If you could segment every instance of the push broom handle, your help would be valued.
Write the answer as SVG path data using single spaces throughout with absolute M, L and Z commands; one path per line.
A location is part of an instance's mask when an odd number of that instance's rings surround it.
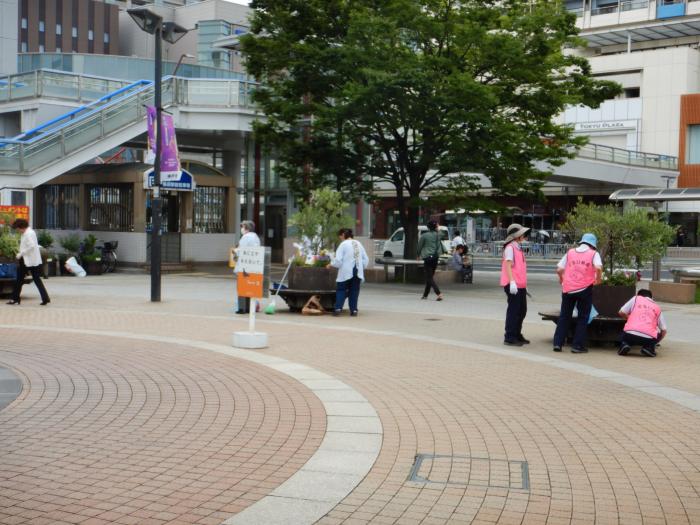
M 294 261 L 290 261 L 285 272 L 281 281 L 276 291 L 275 296 L 278 296 L 280 291 L 281 287 L 286 279 L 288 273 L 290 269 L 293 262 Z

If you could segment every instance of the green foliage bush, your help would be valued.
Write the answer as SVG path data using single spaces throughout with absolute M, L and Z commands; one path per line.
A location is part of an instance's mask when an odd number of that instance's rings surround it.
M 68 253 L 72 255 L 76 255 L 80 249 L 80 237 L 78 233 L 73 233 L 64 237 L 60 240 L 60 244 L 63 249 Z
M 54 240 L 53 236 L 47 230 L 42 230 L 37 233 L 37 239 L 40 246 L 47 249 L 53 245 Z
M 0 258 L 14 261 L 19 250 L 20 240 L 20 236 L 12 231 L 10 228 L 4 227 L 0 229 Z
M 578 240 L 586 232 L 594 233 L 598 240 L 598 250 L 602 257 L 607 274 L 614 276 L 619 268 L 640 268 L 654 259 L 663 255 L 674 238 L 674 229 L 645 210 L 634 206 L 624 210 L 614 205 L 599 206 L 594 204 L 584 204 L 580 199 L 578 204 L 569 215 L 563 229 L 573 238 Z
M 352 227 L 354 221 L 352 217 L 344 213 L 348 205 L 343 199 L 342 194 L 329 188 L 320 188 L 312 192 L 308 203 L 302 205 L 300 210 L 290 218 L 289 223 L 296 228 L 297 233 L 302 240 L 306 237 L 309 241 L 311 254 L 320 255 L 323 250 L 334 250 L 338 243 L 338 231 L 342 228 Z

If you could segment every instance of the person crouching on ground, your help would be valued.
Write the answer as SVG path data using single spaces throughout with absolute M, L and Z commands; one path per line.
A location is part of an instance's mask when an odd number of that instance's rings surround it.
M 437 296 L 436 301 L 443 301 L 443 296 L 434 280 L 434 276 L 440 257 L 445 251 L 444 247 L 440 239 L 438 231 L 438 223 L 432 220 L 427 223 L 428 231 L 420 236 L 418 244 L 418 260 L 422 259 L 424 263 L 424 270 L 426 282 L 424 292 L 421 299 L 426 300 L 432 288 Z
M 48 294 L 41 279 L 41 275 L 42 259 L 36 234 L 33 229 L 29 227 L 27 220 L 23 219 L 17 219 L 12 223 L 12 228 L 18 230 L 21 234 L 20 248 L 17 255 L 18 267 L 12 298 L 7 304 L 14 305 L 19 305 L 21 301 L 21 293 L 25 277 L 28 272 L 31 274 L 33 281 L 38 289 L 42 300 L 41 305 L 44 306 L 51 302 Z
M 530 342 L 522 335 L 522 327 L 527 311 L 527 270 L 525 257 L 522 249 L 521 244 L 530 229 L 515 223 L 508 226 L 503 252 L 501 275 L 500 283 L 507 296 L 507 308 L 505 326 L 504 344 L 510 346 L 521 346 Z
M 239 241 L 238 248 L 255 247 L 261 247 L 261 240 L 255 232 L 255 222 L 246 220 L 241 222 L 241 237 Z M 244 297 L 238 297 L 238 310 L 234 313 L 239 314 L 248 314 L 250 310 L 250 306 L 251 302 L 250 298 Z M 243 271 L 241 265 L 237 265 L 235 271 L 237 274 Z
M 553 341 L 553 351 L 561 352 L 569 327 L 574 308 L 578 309 L 577 320 L 571 352 L 576 353 L 584 353 L 589 351 L 585 348 L 589 318 L 592 306 L 593 286 L 601 282 L 602 274 L 602 261 L 597 249 L 597 237 L 591 233 L 587 233 L 582 236 L 578 247 L 570 249 L 562 258 L 557 265 L 557 272 L 562 288 L 562 299 L 560 313 Z
M 336 295 L 336 301 L 333 315 L 338 316 L 342 311 L 346 298 L 348 298 L 350 313 L 353 317 L 358 315 L 358 301 L 361 283 L 364 279 L 364 270 L 370 262 L 363 245 L 354 239 L 352 229 L 344 228 L 338 232 L 341 242 L 336 251 L 335 256 L 329 265 L 339 269 L 336 281 L 337 286 Z
M 460 282 L 470 282 L 469 275 L 469 266 L 464 263 L 466 247 L 462 244 L 456 246 L 447 267 L 451 270 L 460 272 Z
M 618 355 L 627 355 L 633 345 L 640 345 L 642 354 L 649 357 L 656 357 L 656 345 L 666 336 L 667 326 L 662 312 L 659 306 L 653 300 L 650 290 L 642 289 L 620 309 L 619 315 L 627 321 L 623 329 L 621 344 Z

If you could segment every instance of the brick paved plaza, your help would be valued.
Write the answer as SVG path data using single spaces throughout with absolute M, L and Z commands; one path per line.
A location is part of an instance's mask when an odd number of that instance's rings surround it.
M 550 276 L 535 277 L 525 334 L 533 343 L 521 349 L 502 348 L 504 299 L 494 274 L 477 272 L 475 286 L 447 289 L 444 303 L 420 301 L 416 286 L 369 285 L 362 290 L 359 318 L 301 317 L 280 308 L 274 317 L 261 317 L 259 327 L 270 335 L 270 349 L 255 352 L 232 349 L 231 334 L 246 327 L 247 320 L 233 316 L 232 279 L 222 276 L 199 274 L 167 276 L 163 284 L 163 304 L 148 303 L 148 277 L 137 274 L 49 279 L 52 305 L 39 308 L 35 289 L 28 287 L 21 307 L 0 307 L 0 384 L 12 385 L 14 376 L 23 382 L 21 393 L 0 412 L 0 524 L 115 523 L 368 523 L 628 524 L 700 524 L 700 353 L 695 342 L 700 334 L 700 307 L 663 305 L 671 330 L 657 358 L 619 357 L 612 348 L 593 349 L 585 355 L 551 353 L 552 324 L 540 321 L 536 311 L 557 306 L 557 286 Z

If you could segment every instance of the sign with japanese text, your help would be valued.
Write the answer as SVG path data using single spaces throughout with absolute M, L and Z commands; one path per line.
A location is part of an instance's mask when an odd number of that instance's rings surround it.
M 6 218 L 9 218 L 9 222 L 8 225 L 12 223 L 15 219 L 21 218 L 30 221 L 29 212 L 29 206 L 12 206 L 7 205 L 3 206 L 0 206 L 0 224 L 4 224 Z
M 258 298 L 264 297 L 265 266 L 266 256 L 266 248 L 262 247 L 240 247 L 237 252 L 236 270 L 237 272 L 237 292 L 239 297 Z
M 193 175 L 185 170 L 181 170 L 178 178 L 167 180 L 161 179 L 160 187 L 162 190 L 179 191 L 193 191 L 196 187 L 196 182 Z M 155 178 L 153 169 L 149 169 L 144 174 L 144 189 L 153 189 L 155 182 Z
M 174 124 L 172 115 L 166 114 L 162 114 L 162 131 L 161 144 L 162 148 L 161 161 L 161 181 L 177 180 L 180 176 L 181 168 Z M 148 147 L 147 158 L 147 163 L 153 163 L 155 158 L 156 145 L 156 108 L 152 106 L 147 106 L 147 125 L 148 129 L 147 136 Z

